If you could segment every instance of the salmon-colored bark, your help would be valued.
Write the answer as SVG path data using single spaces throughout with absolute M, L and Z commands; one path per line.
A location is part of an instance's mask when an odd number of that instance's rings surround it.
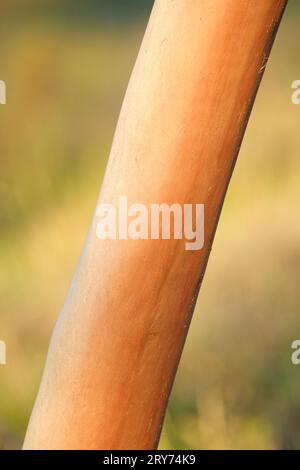
M 129 203 L 205 203 L 205 244 L 201 251 L 186 251 L 184 240 L 98 240 L 92 223 L 71 288 L 55 328 L 41 385 L 25 440 L 24 449 L 151 449 L 157 446 L 167 403 L 209 254 L 220 212 L 251 108 L 286 0 L 156 0 L 147 29 L 123 104 L 99 201 L 117 203 L 119 195 L 127 195 Z

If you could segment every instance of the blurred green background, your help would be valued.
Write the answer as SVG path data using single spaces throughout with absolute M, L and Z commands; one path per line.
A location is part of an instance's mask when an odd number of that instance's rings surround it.
M 7 366 L 0 366 L 0 448 L 20 448 L 41 375 L 51 331 L 69 285 L 95 204 L 121 103 L 143 34 L 152 2 L 139 0 L 81 1 L 49 1 L 10 0 L 0 2 L 0 79 L 7 82 L 7 106 L 0 106 L 0 157 L 1 167 L 0 190 L 0 338 L 7 343 Z M 300 107 L 291 104 L 291 82 L 300 78 L 300 1 L 291 0 L 282 23 L 254 108 L 221 218 L 218 231 L 169 406 L 160 446 L 171 449 L 300 448 L 300 368 L 292 365 L 290 360 L 292 340 L 300 338 L 300 223 L 299 219 L 300 189 L 299 131 Z

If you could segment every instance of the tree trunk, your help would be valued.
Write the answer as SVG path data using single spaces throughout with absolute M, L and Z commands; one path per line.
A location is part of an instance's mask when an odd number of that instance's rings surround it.
M 25 449 L 152 449 L 157 447 L 167 403 L 211 247 L 221 208 L 253 102 L 286 1 L 282 0 L 156 0 L 121 111 L 104 180 L 98 202 L 116 204 L 120 195 L 128 196 L 128 204 L 138 202 L 148 206 L 152 203 L 203 203 L 205 207 L 205 243 L 201 250 L 189 251 L 185 249 L 185 240 L 98 240 L 92 223 L 75 276 L 53 334 L 43 377 L 24 445 Z

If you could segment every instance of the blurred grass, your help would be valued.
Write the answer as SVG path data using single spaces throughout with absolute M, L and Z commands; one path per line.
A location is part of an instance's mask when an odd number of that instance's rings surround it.
M 29 15 L 20 10 L 4 9 L 1 19 L 1 59 L 0 78 L 8 83 L 7 105 L 0 107 L 1 204 L 0 209 L 0 338 L 7 342 L 8 365 L 0 368 L 0 448 L 16 448 L 20 446 L 38 385 L 53 324 L 68 287 L 95 203 L 121 102 L 145 27 L 145 16 L 107 21 L 98 13 L 97 18 L 69 21 L 66 15 L 50 17 L 43 14 Z M 227 198 L 168 411 L 161 442 L 161 448 L 300 448 L 300 385 L 298 369 L 290 364 L 290 343 L 300 335 L 299 300 L 300 256 L 299 188 L 300 166 L 298 146 L 300 107 L 291 105 L 291 82 L 299 77 L 298 59 L 299 53 L 299 10 L 294 0 L 290 3 L 276 42 L 254 109 Z

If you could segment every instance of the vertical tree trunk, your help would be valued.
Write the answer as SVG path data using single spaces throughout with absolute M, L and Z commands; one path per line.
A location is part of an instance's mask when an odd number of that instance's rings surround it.
M 92 223 L 71 288 L 54 331 L 41 385 L 29 426 L 24 446 L 28 449 L 151 449 L 157 446 L 167 403 L 210 250 L 223 201 L 241 142 L 251 108 L 286 1 L 282 0 L 156 0 L 147 29 L 123 104 L 99 201 L 117 204 L 119 195 L 127 195 L 129 203 L 205 203 L 205 244 L 201 251 L 186 251 L 184 240 L 98 240 Z

